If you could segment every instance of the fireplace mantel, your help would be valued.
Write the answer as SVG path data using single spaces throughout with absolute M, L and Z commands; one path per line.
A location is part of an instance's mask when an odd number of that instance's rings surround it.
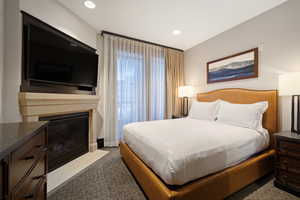
M 96 137 L 97 139 L 96 128 L 96 109 L 99 101 L 99 97 L 95 95 L 88 95 L 66 94 L 42 93 L 38 93 L 20 92 L 19 94 L 20 110 L 24 121 L 26 122 L 39 121 L 39 117 L 52 116 L 54 115 L 67 114 L 79 112 L 89 112 L 89 151 L 95 151 L 97 148 Z

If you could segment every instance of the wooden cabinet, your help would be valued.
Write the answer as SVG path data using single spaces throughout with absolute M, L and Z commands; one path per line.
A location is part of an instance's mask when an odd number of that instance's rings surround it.
M 0 200 L 3 200 L 4 198 L 4 184 L 8 184 L 4 182 L 6 182 L 4 179 L 4 168 L 3 163 L 4 162 L 0 161 Z
M 0 161 L 0 200 L 7 200 L 9 199 L 9 195 L 8 184 L 9 183 L 8 178 L 9 174 L 8 169 L 8 156 Z
M 22 125 L 16 128 L 10 127 L 7 131 L 11 130 L 9 140 L 12 146 L 9 148 L 5 149 L 3 144 L 4 153 L 5 151 L 7 155 L 2 155 L 0 150 L 1 159 L 2 159 L 0 167 L 0 200 L 46 200 L 47 170 L 47 123 L 37 123 L 39 124 Z M 16 137 L 12 141 L 13 130 L 18 130 Z M 22 128 L 25 128 L 22 133 Z M 1 150 L 1 143 L 0 148 Z
M 22 146 L 11 154 L 11 171 L 13 175 L 11 177 L 11 183 L 12 187 L 16 187 L 18 184 L 22 184 L 23 181 L 24 183 L 24 176 L 28 173 L 32 173 L 35 169 L 36 168 L 41 168 L 41 170 L 37 173 L 42 173 L 38 175 L 43 175 L 45 170 L 44 168 L 45 156 L 46 147 L 45 144 L 45 134 L 46 133 L 42 132 L 35 136 Z
M 277 154 L 276 155 L 275 172 L 275 176 L 276 180 L 274 181 L 274 185 L 279 188 L 283 189 L 296 195 L 300 195 L 300 135 L 290 132 L 283 132 L 281 133 L 275 134 L 276 142 L 276 150 Z
M 36 199 L 37 199 L 38 195 L 43 188 L 44 184 L 46 181 L 46 172 L 47 174 L 46 165 L 46 150 L 47 152 L 46 143 L 46 134 L 44 130 L 39 133 L 31 139 L 25 144 L 11 154 L 11 174 L 10 178 L 11 190 L 11 200 Z M 45 198 L 40 198 L 41 200 Z

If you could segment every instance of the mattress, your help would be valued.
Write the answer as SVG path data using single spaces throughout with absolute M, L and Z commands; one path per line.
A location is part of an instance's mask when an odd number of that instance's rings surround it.
M 256 153 L 260 152 L 268 146 L 269 142 L 269 135 L 267 131 L 263 132 L 258 132 L 254 130 L 225 124 L 217 122 L 208 121 L 185 118 L 180 119 L 166 120 L 144 122 L 132 123 L 124 126 L 124 136 L 123 141 L 136 153 L 138 157 L 162 179 L 166 184 L 173 185 L 182 185 L 188 182 L 222 170 L 235 165 L 247 159 Z

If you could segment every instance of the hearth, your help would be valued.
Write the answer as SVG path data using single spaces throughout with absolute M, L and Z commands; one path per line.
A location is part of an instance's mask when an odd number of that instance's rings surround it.
M 80 113 L 61 115 L 46 117 L 40 117 L 39 120 L 44 121 L 50 121 L 48 132 L 48 173 L 56 169 L 70 161 L 88 152 L 89 150 L 89 112 Z

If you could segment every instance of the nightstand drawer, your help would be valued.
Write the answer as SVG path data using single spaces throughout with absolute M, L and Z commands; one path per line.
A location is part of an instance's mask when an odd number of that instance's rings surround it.
M 300 175 L 300 160 L 291 158 L 291 157 L 284 156 L 280 156 L 279 154 L 277 162 L 277 167 L 279 167 L 281 169 L 286 170 L 286 171 L 295 173 Z
M 298 143 L 296 143 L 288 141 L 283 140 L 279 140 L 278 142 L 278 146 L 277 147 L 279 151 L 285 152 L 289 151 L 293 152 L 297 154 L 299 154 L 299 158 L 300 156 L 300 144 Z
M 276 180 L 281 184 L 287 186 L 292 187 L 296 189 L 300 189 L 300 175 L 284 171 L 285 170 L 277 169 L 276 172 L 275 177 L 276 175 Z
M 300 160 L 300 143 L 296 143 L 288 141 L 282 140 L 278 140 L 277 143 L 277 151 L 279 155 L 284 156 L 288 156 L 293 158 L 298 159 Z
M 300 153 L 295 152 L 291 151 L 289 151 L 280 149 L 278 150 L 277 151 L 278 155 L 283 156 L 285 156 L 300 160 Z
M 276 168 L 275 173 L 276 181 L 283 185 L 286 185 L 287 179 L 288 175 L 287 177 L 287 172 L 279 168 Z

